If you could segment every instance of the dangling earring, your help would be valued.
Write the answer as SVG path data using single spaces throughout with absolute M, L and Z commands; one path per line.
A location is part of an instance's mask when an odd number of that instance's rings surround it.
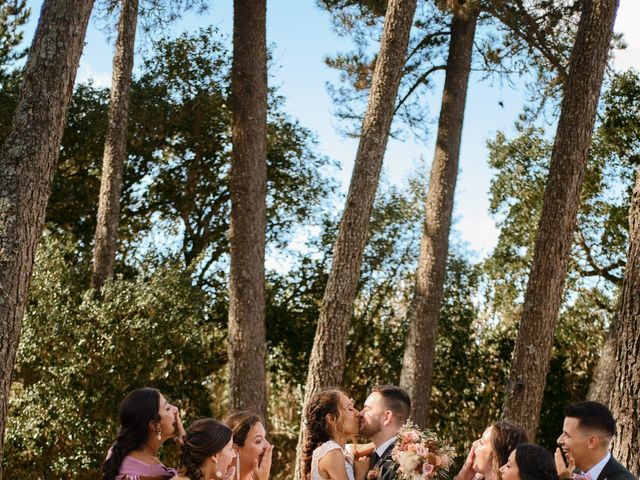
M 222 478 L 222 474 L 217 468 L 217 461 L 215 458 L 211 457 L 211 459 L 216 466 L 215 469 L 215 474 L 216 478 Z
M 159 425 L 157 425 L 156 428 L 157 440 L 162 440 L 162 436 L 161 429 Z

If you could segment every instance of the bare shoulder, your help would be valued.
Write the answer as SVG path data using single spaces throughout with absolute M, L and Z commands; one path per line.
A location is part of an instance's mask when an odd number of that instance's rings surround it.
M 345 459 L 343 452 L 340 448 L 335 448 L 328 451 L 319 461 L 319 465 L 322 465 L 324 463 L 328 463 L 335 462 L 344 463 Z

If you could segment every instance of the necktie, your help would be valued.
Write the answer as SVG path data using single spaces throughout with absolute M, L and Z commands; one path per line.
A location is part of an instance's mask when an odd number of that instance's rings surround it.
M 372 456 L 371 457 L 370 463 L 370 467 L 374 467 L 380 458 L 380 457 L 377 452 L 374 452 Z

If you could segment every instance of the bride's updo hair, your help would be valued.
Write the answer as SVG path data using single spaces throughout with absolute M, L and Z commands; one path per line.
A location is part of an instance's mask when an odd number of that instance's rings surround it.
M 520 444 L 528 441 L 527 433 L 521 428 L 507 421 L 499 421 L 493 424 L 490 436 L 491 448 L 493 456 L 492 460 L 494 477 L 497 478 L 497 473 L 500 467 L 506 463 L 511 452 Z
M 238 411 L 228 415 L 221 420 L 232 429 L 233 437 L 233 441 L 239 448 L 244 446 L 248 435 L 252 427 L 258 423 L 261 423 L 261 418 L 256 414 L 250 411 Z
M 521 480 L 558 480 L 554 457 L 549 451 L 544 448 L 534 444 L 519 444 L 514 451 L 516 451 L 515 458 Z
M 187 477 L 191 480 L 203 480 L 203 474 L 202 468 L 208 457 L 210 457 L 223 450 L 232 438 L 232 430 L 226 425 L 210 418 L 203 418 L 193 422 L 186 431 L 180 462 L 180 474 Z
M 310 474 L 313 451 L 323 443 L 332 439 L 335 434 L 331 429 L 327 421 L 327 415 L 333 415 L 338 425 L 341 414 L 340 400 L 343 393 L 337 389 L 326 389 L 315 394 L 309 402 L 306 408 L 305 415 L 305 442 L 303 451 L 304 469 L 303 474 L 306 479 Z

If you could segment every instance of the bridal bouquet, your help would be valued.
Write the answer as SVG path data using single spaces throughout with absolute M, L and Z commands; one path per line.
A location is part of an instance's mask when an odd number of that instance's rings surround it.
M 424 480 L 431 479 L 444 472 L 452 463 L 454 452 L 450 446 L 441 441 L 432 432 L 419 430 L 412 422 L 408 421 L 399 431 L 395 446 L 391 454 L 392 458 L 397 465 L 397 476 L 399 480 Z

